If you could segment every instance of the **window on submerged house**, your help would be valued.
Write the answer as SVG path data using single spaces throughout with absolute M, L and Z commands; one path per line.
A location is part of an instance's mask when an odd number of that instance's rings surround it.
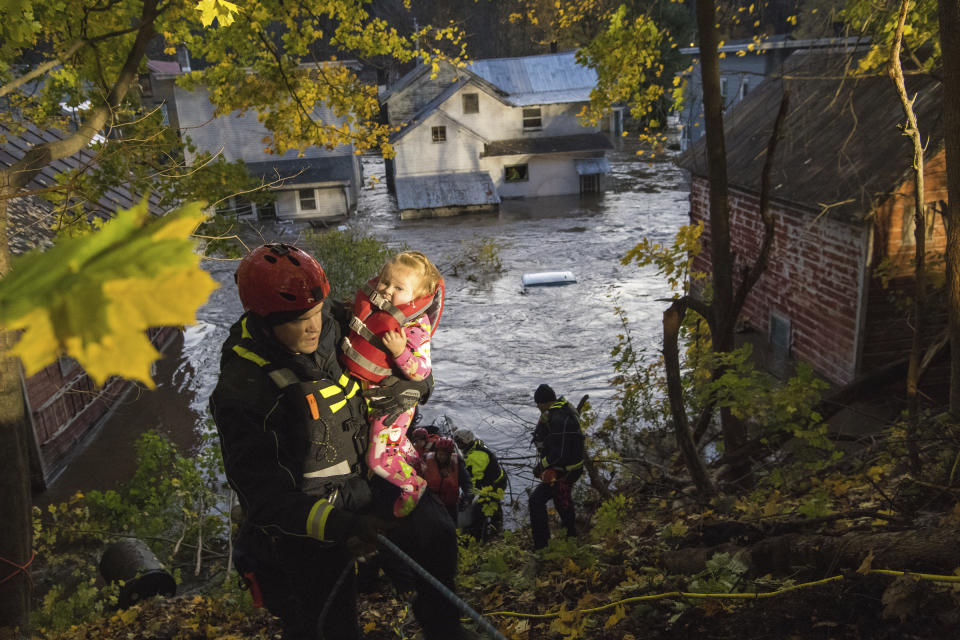
M 748 78 L 744 78 L 741 83 L 740 96 L 741 100 L 748 95 L 750 89 L 749 80 Z
M 534 131 L 541 130 L 542 126 L 542 116 L 540 107 L 535 107 L 531 108 L 523 108 L 523 131 Z
M 467 93 L 462 95 L 463 114 L 474 114 L 479 112 L 479 105 L 478 94 L 474 93 Z
M 433 142 L 446 142 L 446 126 L 435 126 L 431 128 L 432 138 Z
M 504 178 L 505 182 L 521 182 L 528 181 L 529 177 L 528 172 L 528 164 L 523 164 L 521 165 L 504 166 Z
M 316 194 L 314 189 L 298 189 L 299 205 L 301 211 L 313 211 L 317 209 L 317 203 Z

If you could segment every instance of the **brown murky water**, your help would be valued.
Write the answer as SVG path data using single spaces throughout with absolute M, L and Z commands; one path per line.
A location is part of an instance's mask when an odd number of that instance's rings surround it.
M 532 390 L 543 381 L 574 401 L 588 393 L 601 416 L 612 408 L 610 351 L 621 328 L 613 309 L 616 304 L 626 311 L 635 342 L 657 350 L 664 297 L 670 295 L 666 285 L 652 270 L 620 265 L 620 258 L 644 237 L 666 244 L 687 219 L 689 190 L 683 172 L 670 163 L 643 163 L 624 151 L 611 156 L 610 188 L 604 196 L 588 201 L 575 196 L 505 201 L 499 213 L 429 220 L 400 221 L 394 203 L 382 181 L 363 190 L 358 211 L 347 223 L 394 243 L 423 251 L 441 266 L 453 262 L 469 241 L 490 240 L 498 244 L 505 273 L 487 282 L 473 282 L 447 276 L 447 305 L 433 344 L 436 391 L 423 410 L 426 423 L 447 421 L 472 430 L 504 457 L 532 455 L 529 439 L 538 413 L 532 403 Z M 157 371 L 157 389 L 129 396 L 92 443 L 39 500 L 61 499 L 76 490 L 111 487 L 128 477 L 133 467 L 133 442 L 146 429 L 160 429 L 187 449 L 195 445 L 197 434 L 207 428 L 206 403 L 216 381 L 220 345 L 241 310 L 232 279 L 235 262 L 211 261 L 204 265 L 222 285 L 198 313 L 198 320 L 166 354 Z M 523 272 L 572 270 L 578 282 L 564 286 L 521 289 Z M 263 238 L 295 240 L 303 229 L 291 223 L 262 227 Z M 365 177 L 383 175 L 380 158 L 364 158 Z M 513 488 L 516 494 L 529 483 L 529 474 L 517 473 Z

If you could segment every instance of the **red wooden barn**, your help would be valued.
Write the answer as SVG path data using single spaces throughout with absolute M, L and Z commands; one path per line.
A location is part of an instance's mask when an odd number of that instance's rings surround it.
M 843 75 L 851 54 L 798 52 L 787 61 L 782 77 L 767 80 L 724 116 L 730 192 L 731 248 L 736 256 L 735 274 L 756 259 L 762 236 L 759 202 L 762 169 L 773 124 L 784 91 L 790 93 L 789 109 L 772 167 L 770 205 L 777 229 L 768 268 L 747 299 L 741 319 L 745 327 L 764 335 L 773 353 L 807 361 L 828 381 L 841 386 L 907 355 L 913 338 L 902 301 L 911 291 L 914 250 L 912 147 L 900 128 L 904 115 L 891 80 L 884 74 L 856 80 Z M 946 195 L 941 88 L 938 80 L 924 75 L 910 75 L 907 81 L 926 149 L 925 174 L 926 243 L 931 271 L 943 274 L 944 218 Z M 690 220 L 704 222 L 703 250 L 695 262 L 696 270 L 710 271 L 709 189 L 704 137 L 680 157 L 680 164 L 691 172 Z M 942 312 L 928 316 L 936 324 L 945 322 Z
M 63 358 L 24 381 L 25 400 L 34 438 L 31 449 L 31 473 L 34 490 L 43 490 L 95 434 L 98 428 L 109 416 L 114 408 L 134 387 L 134 383 L 124 379 L 112 378 L 102 387 L 97 387 L 82 368 L 71 358 Z M 79 156 L 55 162 L 47 167 L 28 185 L 23 195 L 8 200 L 8 235 L 12 253 L 17 255 L 34 248 L 46 248 L 52 244 L 58 217 L 56 206 L 32 194 L 38 190 L 56 184 L 56 175 L 90 163 L 94 158 L 93 152 L 82 152 Z M 0 164 L 8 166 L 20 159 L 29 147 L 62 136 L 55 132 L 29 128 L 19 136 L 3 131 L 7 141 L 0 146 Z M 103 218 L 111 217 L 117 210 L 129 208 L 140 201 L 142 195 L 134 194 L 122 187 L 110 188 L 97 202 L 87 202 L 88 215 Z M 177 328 L 165 327 L 149 330 L 151 340 L 160 351 L 176 336 Z M 161 214 L 156 200 L 152 199 L 149 206 L 154 214 Z

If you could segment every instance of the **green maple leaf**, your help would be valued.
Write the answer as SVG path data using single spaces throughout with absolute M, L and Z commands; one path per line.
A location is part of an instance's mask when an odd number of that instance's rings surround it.
M 150 326 L 174 326 L 194 323 L 196 310 L 218 285 L 199 265 L 200 259 L 189 236 L 204 217 L 201 203 L 191 203 L 159 219 L 148 213 L 145 201 L 108 221 L 100 231 L 78 238 L 63 239 L 46 252 L 34 251 L 17 258 L 10 273 L 0 283 L 0 325 L 9 330 L 25 330 L 11 354 L 20 358 L 29 377 L 64 354 L 74 357 L 99 385 L 112 374 L 138 380 L 153 388 L 149 367 L 160 356 L 144 333 Z

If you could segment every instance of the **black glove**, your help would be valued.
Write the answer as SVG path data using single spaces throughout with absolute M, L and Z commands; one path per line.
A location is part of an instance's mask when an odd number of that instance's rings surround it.
M 402 380 L 392 375 L 380 381 L 379 386 L 366 389 L 361 392 L 362 396 L 370 400 L 370 413 L 375 416 L 386 415 L 385 422 L 390 425 L 398 418 L 400 414 L 412 408 L 420 401 L 422 392 L 428 389 L 428 382 L 422 381 Z
M 353 555 L 360 557 L 371 555 L 378 550 L 378 534 L 393 528 L 396 524 L 371 515 L 354 515 L 350 523 L 351 531 L 346 542 L 348 548 Z

